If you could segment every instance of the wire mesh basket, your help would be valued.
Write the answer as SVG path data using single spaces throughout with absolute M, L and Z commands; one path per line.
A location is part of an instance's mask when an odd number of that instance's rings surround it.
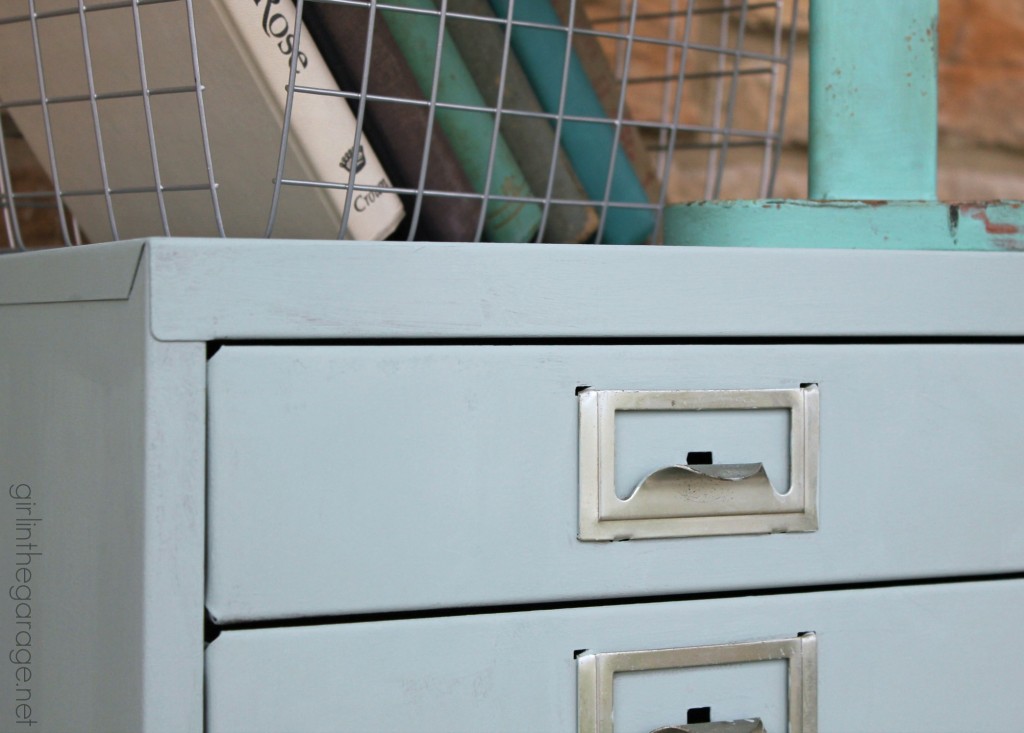
M 662 211 L 667 202 L 769 196 L 778 162 L 796 29 L 796 2 L 741 0 L 136 0 L 5 0 L 0 15 L 0 251 L 162 235 L 441 241 L 659 243 Z

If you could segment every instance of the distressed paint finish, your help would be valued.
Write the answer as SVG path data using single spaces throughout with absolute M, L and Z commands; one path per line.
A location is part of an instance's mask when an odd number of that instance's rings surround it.
M 15 721 L 14 666 L 4 662 L 10 673 L 1 683 L 0 731 L 23 729 L 51 733 L 199 733 L 203 728 L 203 604 L 205 417 L 205 345 L 160 342 L 151 337 L 148 319 L 151 292 L 140 260 L 141 242 L 8 255 L 0 258 L 0 543 L 7 564 L 4 599 L 14 570 L 16 533 L 9 484 L 31 485 L 41 554 L 31 565 L 33 661 L 29 687 L 36 726 Z M 18 632 L 12 604 L 0 616 L 0 638 L 10 645 Z
M 1024 333 L 1024 310 L 1020 306 L 1020 283 L 1024 281 L 1024 258 L 1014 253 L 976 253 L 601 246 L 374 243 L 243 240 L 154 240 L 149 244 L 153 334 L 160 340 L 403 338 L 653 338 L 825 336 L 896 337 L 936 335 L 1018 336 Z M 864 300 L 861 283 L 870 283 L 879 297 Z
M 762 200 L 746 201 L 700 202 L 670 208 L 664 217 L 666 243 L 729 247 L 986 251 L 1024 251 L 1024 203 L 1015 201 L 968 203 L 944 203 L 920 201 L 829 201 Z
M 1024 249 L 1024 216 L 1017 201 L 947 205 L 936 202 L 938 0 L 815 0 L 811 6 L 809 201 L 761 201 L 701 202 L 667 207 L 664 218 L 665 244 L 700 246 L 987 251 Z
M 937 0 L 815 0 L 811 5 L 811 43 L 809 193 L 811 199 L 844 200 L 870 199 L 933 200 L 935 195 L 937 140 Z

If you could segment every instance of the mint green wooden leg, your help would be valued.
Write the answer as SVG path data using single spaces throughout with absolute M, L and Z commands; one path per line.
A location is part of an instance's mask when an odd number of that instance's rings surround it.
M 936 201 L 938 0 L 813 0 L 811 7 L 810 143 L 808 188 L 811 200 L 774 200 L 697 202 L 666 207 L 664 237 L 665 244 L 719 246 L 830 248 L 976 250 L 1024 250 L 1024 205 L 1018 201 L 944 204 Z
M 818 200 L 935 200 L 937 142 L 937 0 L 814 0 L 810 6 L 811 29 L 809 197 Z

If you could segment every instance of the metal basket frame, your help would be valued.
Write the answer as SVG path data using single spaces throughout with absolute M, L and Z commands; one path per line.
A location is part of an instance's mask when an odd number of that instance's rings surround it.
M 0 18 L 0 27 L 19 23 L 31 33 L 35 56 L 25 73 L 33 73 L 39 88 L 38 99 L 0 99 L 0 112 L 34 106 L 40 110 L 47 147 L 43 165 L 53 185 L 50 191 L 16 191 L 6 139 L 0 136 L 0 200 L 7 250 L 22 250 L 35 243 L 25 241 L 19 225 L 18 208 L 51 201 L 60 229 L 60 245 L 78 245 L 84 240 L 66 204 L 76 196 L 102 196 L 113 240 L 120 238 L 114 201 L 121 194 L 153 194 L 162 224 L 152 235 L 174 236 L 167 214 L 166 195 L 186 191 L 208 191 L 214 215 L 210 234 L 227 236 L 219 202 L 215 152 L 211 147 L 206 118 L 200 44 L 197 40 L 193 0 L 114 0 L 40 11 L 40 0 L 25 0 L 29 12 Z M 517 198 L 543 207 L 542 232 L 552 204 L 593 205 L 600 212 L 599 242 L 609 207 L 630 205 L 651 209 L 656 215 L 655 239 L 660 231 L 661 213 L 669 199 L 674 154 L 680 150 L 707 151 L 703 198 L 721 198 L 730 150 L 757 147 L 763 151 L 757 187 L 749 196 L 763 198 L 770 194 L 778 166 L 797 29 L 797 3 L 793 1 L 787 18 L 783 0 L 713 0 L 709 3 L 698 0 L 619 0 L 618 13 L 593 14 L 590 27 L 537 25 L 514 19 L 510 17 L 489 19 L 510 29 L 518 24 L 566 32 L 560 111 L 538 115 L 550 121 L 559 140 L 564 122 L 595 122 L 637 129 L 651 142 L 659 184 L 657 195 L 647 204 L 620 203 L 611 198 L 611 179 L 621 135 L 616 135 L 604 196 L 600 199 L 561 200 L 551 197 L 556 151 L 552 152 L 547 190 L 532 198 Z M 406 239 L 415 240 L 423 196 L 467 196 L 487 201 L 504 198 L 490 184 L 502 116 L 528 113 L 497 106 L 466 108 L 437 99 L 437 78 L 441 69 L 440 53 L 435 57 L 433 92 L 425 102 L 367 94 L 371 46 L 368 42 L 360 92 L 304 87 L 297 76 L 304 23 L 296 24 L 272 202 L 267 215 L 266 236 L 271 236 L 285 186 L 345 189 L 350 203 L 354 192 L 364 190 L 351 175 L 344 183 L 285 177 L 291 121 L 298 95 L 333 95 L 352 100 L 356 119 L 355 149 L 361 144 L 367 101 L 428 105 L 430 130 L 439 108 L 472 109 L 492 114 L 494 121 L 485 190 L 471 194 L 425 189 L 427 155 L 424 151 L 418 188 L 391 187 L 385 190 L 413 197 Z M 168 185 L 162 180 L 152 98 L 169 94 L 193 95 L 197 106 L 207 178 L 193 183 Z M 108 99 L 140 97 L 148 136 L 153 186 L 119 187 L 111 181 L 106 162 L 100 103 Z M 564 111 L 570 54 L 576 36 L 587 36 L 615 47 L 614 64 L 619 88 L 616 113 L 607 119 L 567 116 Z M 194 86 L 150 87 L 143 33 L 145 7 L 169 2 L 184 5 Z M 140 88 L 111 92 L 96 92 L 88 21 L 97 14 L 119 9 L 132 10 Z M 60 104 L 88 102 L 98 156 L 100 187 L 74 190 L 62 186 L 61 169 L 51 132 L 51 110 Z M 75 96 L 49 96 L 42 48 L 46 21 L 76 15 L 81 29 L 88 90 Z M 735 118 L 741 78 L 767 74 L 769 90 L 763 130 L 737 127 Z M 438 37 L 452 18 L 488 23 L 488 19 L 448 11 L 447 0 L 439 0 L 437 11 L 423 11 L 376 0 L 294 0 L 299 17 L 308 3 L 369 6 L 371 34 L 380 9 L 429 14 L 439 18 Z M 708 125 L 680 121 L 686 82 L 714 80 L 713 113 Z M 745 48 L 748 19 L 757 11 L 774 13 L 770 54 Z M 659 86 L 660 119 L 642 119 L 628 115 L 631 91 Z M 665 49 L 664 73 L 636 74 L 635 50 L 640 43 Z M 720 19 L 716 41 L 708 43 L 690 37 L 696 20 L 717 15 Z M 695 72 L 687 66 L 690 56 L 700 53 L 715 56 L 714 67 Z M 506 30 L 499 87 L 502 91 L 509 61 L 511 33 Z M 654 21 L 665 23 L 665 37 L 643 34 L 637 26 Z M 339 239 L 346 230 L 352 206 L 345 205 Z M 584 0 L 570 0 L 571 18 Z M 483 237 L 483 205 L 476 239 Z M 9 118 L 0 119 L 0 134 Z M 684 134 L 704 139 L 681 139 Z

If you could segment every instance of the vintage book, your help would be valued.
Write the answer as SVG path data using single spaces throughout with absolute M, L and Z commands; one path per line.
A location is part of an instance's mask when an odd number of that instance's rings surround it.
M 364 106 L 364 131 L 397 186 L 414 190 L 419 187 L 427 136 L 429 114 L 426 107 L 413 104 L 368 99 Z M 368 3 L 362 6 L 308 2 L 303 5 L 306 26 L 343 91 L 359 93 L 362 89 L 365 57 L 371 10 Z M 426 101 L 413 74 L 382 18 L 378 14 L 374 23 L 367 83 L 367 94 L 417 102 Z M 472 196 L 466 198 L 423 195 L 413 239 L 435 241 L 468 242 L 474 241 L 483 200 Z M 440 125 L 435 123 L 430 136 L 424 190 L 472 194 L 474 190 Z M 415 195 L 403 195 L 410 224 L 415 204 Z M 357 112 L 358 100 L 350 98 L 349 105 Z
M 211 169 L 206 160 L 186 2 L 104 7 L 38 21 L 47 99 L 73 99 L 47 104 L 58 172 L 54 184 L 71 195 L 63 197 L 91 241 L 169 234 L 187 236 L 218 234 L 213 188 L 228 236 L 262 236 L 267 229 L 281 142 L 287 85 L 296 31 L 295 6 L 280 0 L 208 0 L 192 3 Z M 341 232 L 350 168 L 355 171 L 356 183 L 382 189 L 392 186 L 365 138 L 354 153 L 355 119 L 343 98 L 296 93 L 283 178 L 335 186 L 284 185 L 272 232 L 275 237 L 336 238 Z M 32 30 L 27 22 L 0 23 L 0 95 L 7 103 L 43 97 L 34 72 Z M 363 240 L 387 238 L 405 214 L 396 194 L 371 189 L 354 193 L 346 236 Z M 15 106 L 10 112 L 36 155 L 49 170 L 47 137 L 40 106 Z M 338 87 L 313 42 L 302 42 L 296 84 L 336 91 Z M 141 35 L 145 74 L 143 79 L 135 29 Z M 82 61 L 86 52 L 91 58 L 91 77 Z
M 574 34 L 574 48 L 586 73 L 598 96 L 607 115 L 612 118 L 617 115 L 621 88 L 606 54 L 597 38 L 587 33 Z M 650 201 L 659 201 L 661 185 L 654 161 L 643 140 L 638 127 L 625 123 L 621 126 L 620 141 L 636 172 Z M 571 22 L 575 28 L 587 31 L 592 29 L 584 3 L 578 1 L 575 5 L 575 17 Z M 569 26 L 570 0 L 551 0 L 562 23 Z M 627 101 L 624 106 L 622 118 L 625 122 L 634 118 Z
M 564 152 L 555 142 L 553 130 L 547 119 L 535 116 L 543 110 L 514 54 L 509 53 L 507 61 L 501 109 L 527 112 L 533 115 L 503 114 L 501 121 L 501 132 L 521 167 L 532 190 L 539 196 L 545 196 L 552 173 L 552 152 L 556 153 L 551 192 L 551 199 L 577 201 L 586 200 L 586 196 Z M 449 16 L 446 25 L 487 104 L 497 107 L 503 55 L 504 27 L 492 22 Z M 593 207 L 551 203 L 540 239 L 547 242 L 580 243 L 592 237 L 596 230 L 598 219 Z M 448 0 L 447 11 L 492 19 L 496 18 L 487 0 Z
M 646 193 L 622 146 L 616 143 L 616 126 L 610 122 L 593 122 L 578 120 L 564 120 L 560 141 L 591 200 L 604 201 L 607 190 L 610 203 L 649 204 Z M 552 114 L 560 111 L 563 64 L 568 33 L 564 30 L 555 30 L 564 27 L 549 0 L 532 0 L 515 3 L 513 20 L 552 26 L 556 28 L 543 28 L 514 24 L 512 32 L 512 46 L 545 110 Z M 655 219 L 653 211 L 646 208 L 610 205 L 606 210 L 601 242 L 617 244 L 642 244 L 651 236 Z M 567 116 L 606 120 L 607 115 L 576 54 L 571 52 L 563 113 Z M 509 0 L 489 0 L 498 17 L 509 15 Z
M 518 199 L 534 197 L 522 171 L 500 133 L 495 142 L 489 193 L 510 199 L 490 199 L 487 205 L 484 233 L 488 240 L 498 242 L 528 242 L 534 239 L 540 223 L 541 211 L 539 204 Z M 414 74 L 422 92 L 429 98 L 432 93 L 440 20 L 435 3 L 430 0 L 399 0 L 390 4 L 427 12 L 420 13 L 394 9 L 380 11 Z M 485 191 L 494 135 L 494 115 L 488 112 L 438 106 L 435 113 L 476 190 Z M 443 34 L 440 73 L 437 80 L 436 99 L 439 103 L 484 109 L 487 105 L 449 34 L 446 30 Z

